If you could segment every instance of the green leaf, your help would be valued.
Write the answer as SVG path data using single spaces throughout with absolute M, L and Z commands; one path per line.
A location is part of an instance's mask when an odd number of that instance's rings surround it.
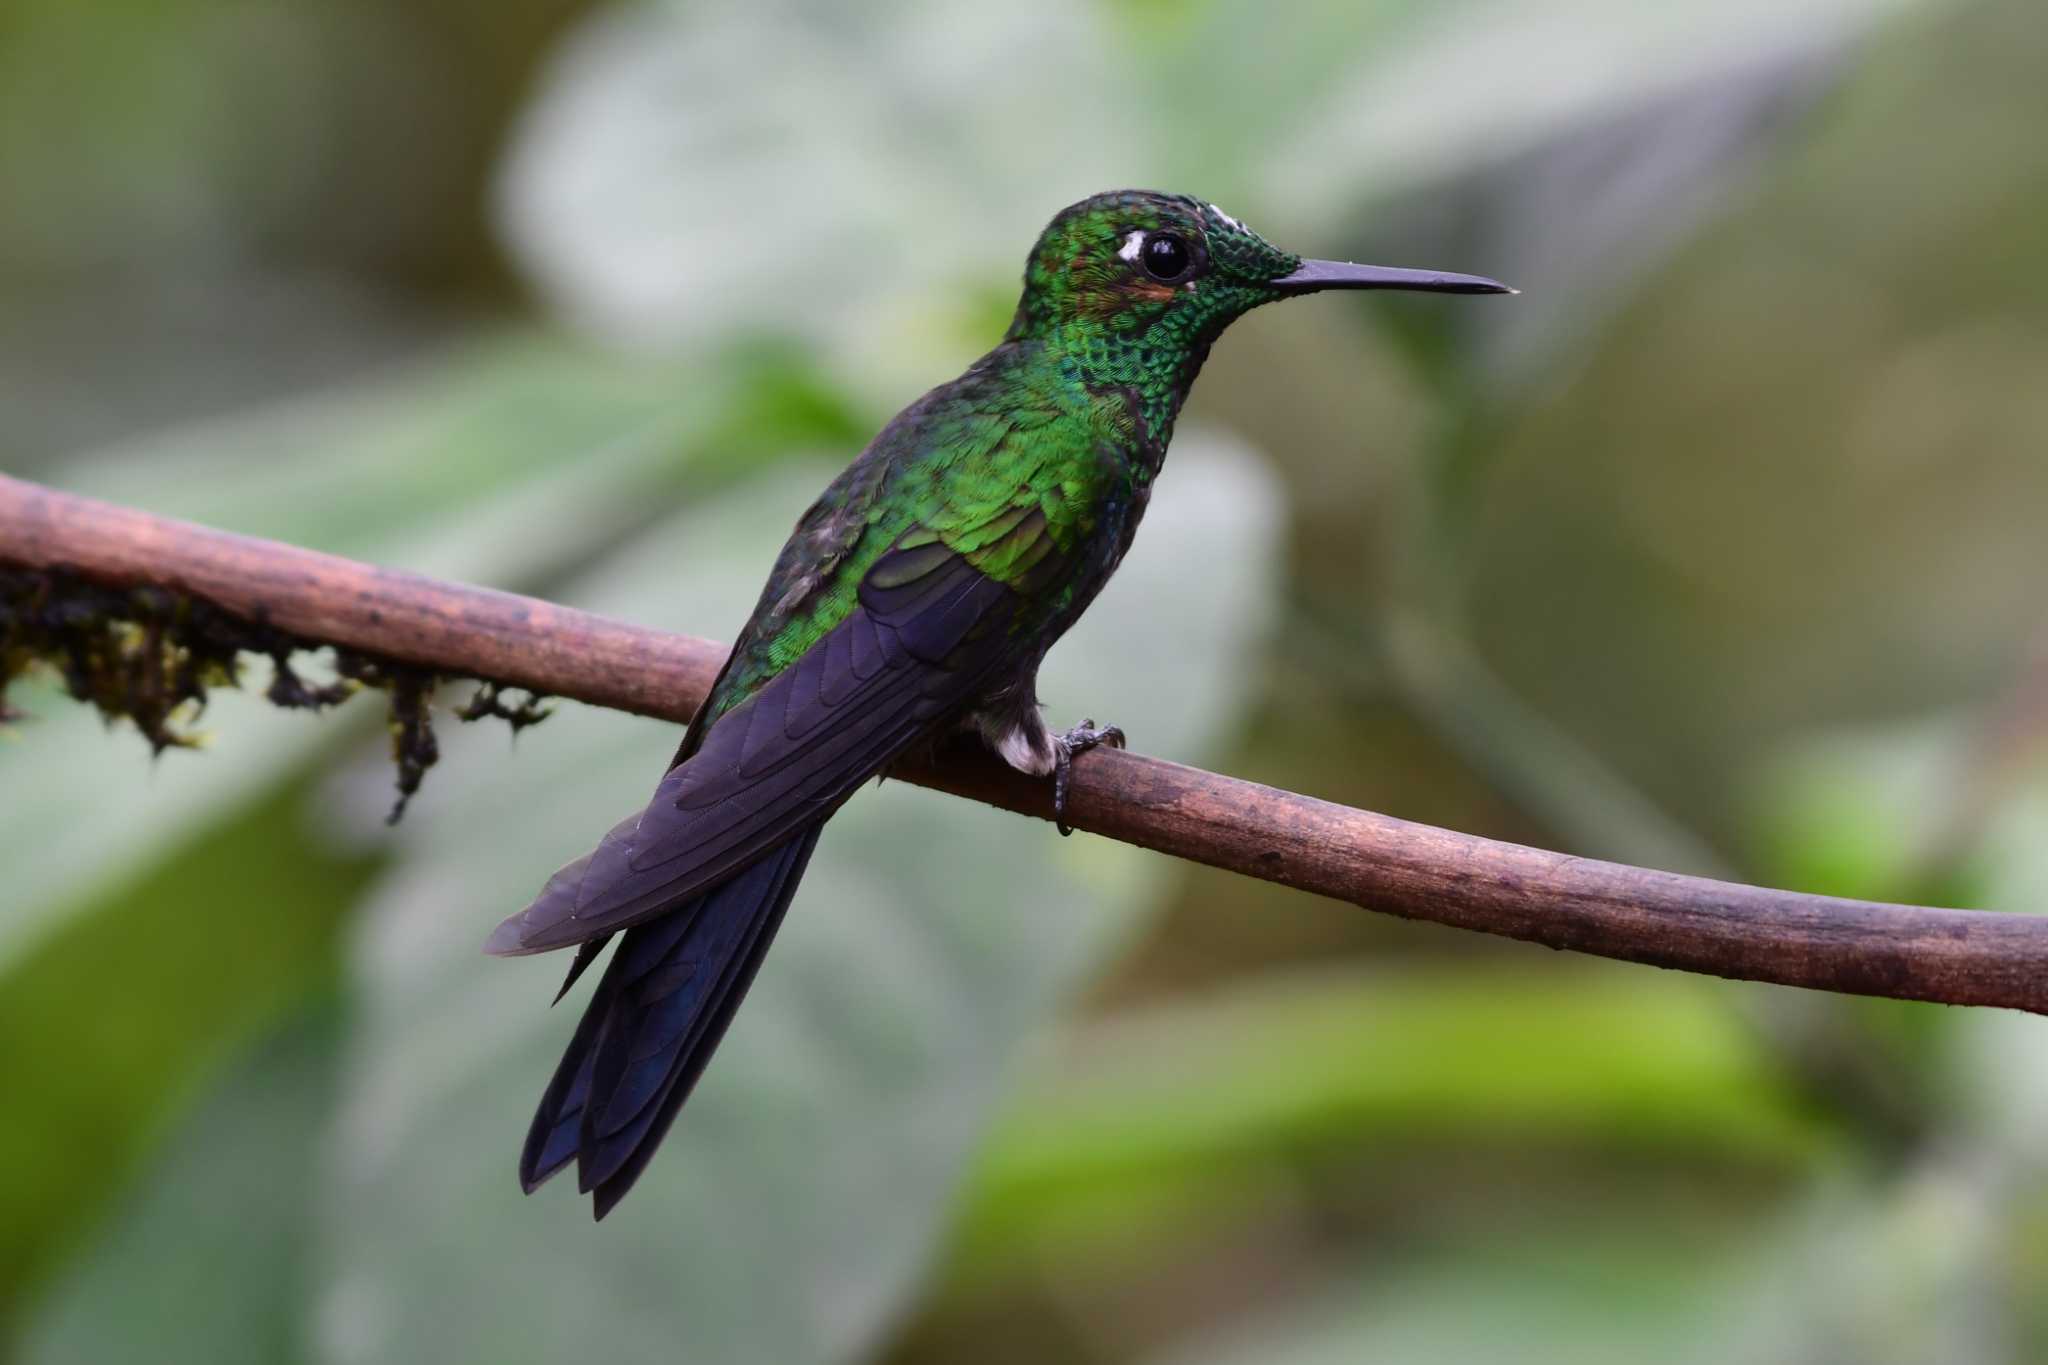
M 0 1286 L 41 1272 L 95 1228 L 101 1203 L 124 1187 L 139 1158 L 167 1130 L 166 1115 L 191 1096 L 224 1058 L 333 980 L 339 927 L 371 877 L 375 856 L 339 852 L 308 827 L 304 775 L 255 801 L 209 811 L 213 828 L 72 914 L 19 961 L 0 992 L 0 1055 L 8 1058 L 9 1121 L 0 1125 L 0 1169 L 16 1175 L 0 1182 Z
M 320 1132 L 332 1100 L 337 1017 L 331 1005 L 307 1009 L 243 1060 L 152 1164 L 151 1178 L 125 1196 L 115 1231 L 96 1246 L 48 1305 L 21 1345 L 23 1362 L 138 1361 L 205 1361 L 212 1365 L 277 1365 L 300 1358 L 297 1307 L 302 1297 L 310 1208 L 305 1194 L 314 1175 Z
M 1587 965 L 1539 975 L 1502 967 L 1416 973 L 1286 972 L 1184 1004 L 1134 1011 L 1084 1030 L 1016 1095 L 980 1166 L 958 1239 L 952 1277 L 969 1282 L 1093 1255 L 1114 1243 L 1132 1257 L 1167 1253 L 1188 1225 L 1231 1218 L 1263 1168 L 1308 1160 L 1358 1160 L 1361 1152 L 1588 1149 L 1612 1160 L 1627 1155 L 1754 1169 L 1799 1171 L 1832 1145 L 1833 1135 L 1804 1104 L 1715 986 L 1675 976 Z

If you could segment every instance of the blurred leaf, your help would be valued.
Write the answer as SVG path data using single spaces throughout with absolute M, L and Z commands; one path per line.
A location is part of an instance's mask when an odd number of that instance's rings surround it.
M 154 1162 L 154 1178 L 124 1196 L 120 1221 L 47 1306 L 19 1353 L 23 1362 L 150 1361 L 243 1365 L 280 1365 L 302 1358 L 297 1307 L 304 1289 L 310 1208 L 305 1194 L 315 1175 L 319 1132 L 332 1103 L 336 1019 L 330 1007 L 307 1010 L 237 1067 Z
M 1214 1340 L 1164 1352 L 1157 1365 L 1347 1365 L 1363 1361 L 1483 1360 L 1508 1365 L 1630 1365 L 1651 1359 L 1669 1365 L 1706 1364 L 1730 1359 L 1721 1303 L 1749 1248 L 1718 1248 L 1704 1255 L 1687 1235 L 1658 1234 L 1637 1224 L 1597 1230 L 1579 1223 L 1562 1230 L 1565 1235 L 1491 1251 L 1472 1247 L 1462 1259 L 1438 1254 L 1407 1265 L 1368 1264 L 1300 1297 L 1231 1325 Z M 1762 1347 L 1752 1359 L 1784 1362 L 1794 1358 Z
M 947 324 L 948 304 L 987 270 L 1014 279 L 1032 233 L 1061 204 L 1117 182 L 1148 162 L 1149 121 L 1118 118 L 1126 103 L 1112 48 L 1090 5 L 1067 0 L 1023 7 L 965 7 L 923 0 L 873 9 L 802 0 L 674 4 L 645 1 L 608 8 L 584 23 L 554 61 L 513 147 L 502 190 L 504 228 L 515 252 L 564 315 L 618 338 L 670 346 L 735 333 L 787 331 L 832 341 L 865 392 L 912 393 L 954 368 L 967 327 Z M 978 297 L 957 316 L 984 343 Z
M 243 807 L 212 810 L 213 829 L 84 906 L 19 961 L 0 992 L 0 1055 L 8 1058 L 9 1120 L 0 1126 L 0 1168 L 34 1176 L 0 1182 L 0 1289 L 15 1288 L 95 1229 L 103 1201 L 123 1189 L 138 1159 L 165 1131 L 168 1112 L 203 1084 L 220 1060 L 333 979 L 339 927 L 375 869 L 373 856 L 345 854 L 311 836 L 306 825 L 304 776 Z
M 1485 1225 L 1393 1264 L 1361 1263 L 1292 1299 L 1254 1314 L 1212 1340 L 1152 1357 L 1176 1365 L 1302 1365 L 1369 1360 L 1465 1359 L 1525 1363 L 1708 1365 L 1733 1359 L 1812 1365 L 1851 1360 L 1878 1365 L 1913 1365 L 1932 1360 L 1972 1365 L 2021 1360 L 1986 1299 L 1993 1211 L 1980 1188 L 1954 1172 L 1929 1171 L 1889 1188 L 1826 1179 L 1763 1218 L 1727 1219 L 1693 1206 L 1669 1220 L 1623 1202 L 1587 1208 L 1508 1207 Z
M 512 1173 L 521 1133 L 586 994 L 550 1014 L 561 960 L 490 961 L 477 948 L 490 922 L 525 899 L 554 864 L 583 850 L 613 812 L 642 802 L 674 729 L 627 717 L 575 712 L 524 738 L 516 765 L 461 761 L 401 835 L 407 851 L 370 910 L 356 967 L 365 1003 L 322 1211 L 319 1354 L 327 1360 L 554 1358 L 601 1340 L 611 1354 L 793 1362 L 856 1359 L 918 1277 L 989 1108 L 999 1099 L 1018 1045 L 1133 928 L 1170 870 L 1158 857 L 1092 840 L 1059 841 L 1049 827 L 894 784 L 858 797 L 830 826 L 788 923 L 717 1062 L 640 1188 L 600 1229 L 566 1181 L 522 1200 Z M 1123 718 L 1144 748 L 1199 759 L 1229 714 L 1271 592 L 1275 520 L 1271 495 L 1255 463 L 1195 431 L 1184 438 L 1130 563 L 1049 668 L 1044 690 L 1056 715 Z M 813 478 L 760 487 L 692 513 L 632 553 L 580 599 L 632 618 L 719 631 L 742 618 L 757 586 L 762 556 L 808 497 Z
M 1351 206 L 1361 185 L 1383 195 L 1443 180 L 1456 171 L 1505 163 L 1563 129 L 1590 124 L 1709 75 L 1778 52 L 1846 36 L 1911 0 L 1823 0 L 1791 10 L 1767 0 L 1744 0 L 1714 5 L 1640 5 L 1621 0 L 1566 0 L 1537 7 L 1505 0 L 1413 7 L 1386 40 L 1359 48 L 1314 97 L 1268 105 L 1289 126 L 1273 129 L 1257 145 L 1262 193 L 1286 213 L 1317 219 Z M 1316 27 L 1282 25 L 1278 41 L 1314 42 Z M 1254 11 L 1238 11 L 1240 27 Z
M 1877 899 L 1915 899 L 1959 892 L 1960 865 L 1973 849 L 1939 846 L 1953 836 L 1973 843 L 1984 831 L 1951 831 L 1944 816 L 1964 799 L 1967 779 L 1960 762 L 1968 751 L 1966 729 L 1953 717 L 1927 717 L 1904 726 L 1814 734 L 1779 753 L 1759 771 L 1748 820 L 1757 875 L 1771 883 L 1824 894 Z M 1975 902 L 1964 892 L 1954 903 Z M 1951 865 L 1934 868 L 1935 858 Z
M 1211 1206 L 1229 1211 L 1267 1164 L 1415 1149 L 1502 1148 L 1519 1152 L 1582 1145 L 1615 1160 L 1625 1153 L 1798 1170 L 1833 1143 L 1830 1132 L 1795 1094 L 1715 987 L 1676 976 L 1584 966 L 1537 975 L 1501 967 L 1449 971 L 1268 973 L 1258 983 L 1093 1024 L 1070 1039 L 1060 1066 L 1044 1068 L 1018 1094 L 984 1157 L 962 1225 L 955 1274 L 970 1280 L 1030 1265 L 1084 1260 L 1108 1241 L 1164 1251 Z
M 523 513 L 561 505 L 560 514 L 532 525 L 541 547 L 502 543 L 469 553 L 487 556 L 480 568 L 508 578 L 593 534 L 588 523 L 627 505 L 647 480 L 673 475 L 694 428 L 722 413 L 724 396 L 718 383 L 684 384 L 674 364 L 635 364 L 541 331 L 521 328 L 478 336 L 364 382 L 227 418 L 182 426 L 69 461 L 51 480 L 74 492 L 128 499 L 154 511 L 340 553 L 372 557 L 427 556 L 422 572 L 451 572 L 432 559 L 452 524 L 491 514 L 482 504 L 524 492 Z

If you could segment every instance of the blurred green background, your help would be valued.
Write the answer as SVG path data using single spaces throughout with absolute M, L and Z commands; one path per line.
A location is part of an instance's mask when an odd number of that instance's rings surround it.
M 1323 298 L 1247 318 L 1212 357 L 1131 562 L 1047 669 L 1054 719 L 1114 718 L 1144 750 L 1412 818 L 1580 853 L 1810 889 L 2038 912 L 2048 898 L 2048 19 L 2033 0 L 1358 3 L 590 3 L 585 0 L 5 0 L 0 20 L 0 469 L 175 514 L 729 639 L 796 511 L 886 416 L 994 340 L 1031 236 L 1062 203 L 1120 183 L 1198 192 L 1304 253 L 1493 273 L 1525 289 L 1513 302 Z M 665 1359 L 754 1362 L 2043 1361 L 2048 1348 L 2048 1022 L 1730 985 L 1390 921 L 889 785 L 836 820 L 748 1006 L 648 1180 L 601 1229 L 565 1184 L 518 1196 L 517 1142 L 574 1017 L 545 1009 L 560 963 L 483 959 L 482 935 L 652 786 L 672 730 L 568 705 L 538 730 L 444 729 L 447 756 L 396 831 L 374 702 L 323 721 L 224 696 L 204 716 L 210 748 L 162 757 L 36 685 L 0 753 L 0 1354 L 23 1362 Z

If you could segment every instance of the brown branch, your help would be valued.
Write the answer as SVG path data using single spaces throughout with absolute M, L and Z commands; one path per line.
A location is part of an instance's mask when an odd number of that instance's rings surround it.
M 1823 990 L 2048 1012 L 2048 918 L 1855 901 L 1746 886 L 1557 854 L 1423 826 L 1127 752 L 1100 749 L 1077 761 L 1069 817 L 1075 828 L 1380 911 L 1633 962 Z M 708 688 L 725 652 L 717 643 L 645 629 L 525 597 L 437 581 L 285 545 L 201 528 L 0 476 L 0 561 L 74 572 L 112 586 L 152 585 L 185 593 L 263 625 L 445 673 L 456 673 L 650 716 L 685 722 Z M 1049 784 L 1020 776 L 984 753 L 950 753 L 901 777 L 1032 817 L 1050 818 Z

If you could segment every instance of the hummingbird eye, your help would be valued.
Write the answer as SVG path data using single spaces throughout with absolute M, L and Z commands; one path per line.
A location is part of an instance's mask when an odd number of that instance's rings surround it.
M 1145 238 L 1140 254 L 1140 260 L 1145 270 L 1153 279 L 1167 283 L 1177 282 L 1186 276 L 1192 264 L 1193 255 L 1186 241 L 1180 235 L 1170 232 L 1157 232 Z

